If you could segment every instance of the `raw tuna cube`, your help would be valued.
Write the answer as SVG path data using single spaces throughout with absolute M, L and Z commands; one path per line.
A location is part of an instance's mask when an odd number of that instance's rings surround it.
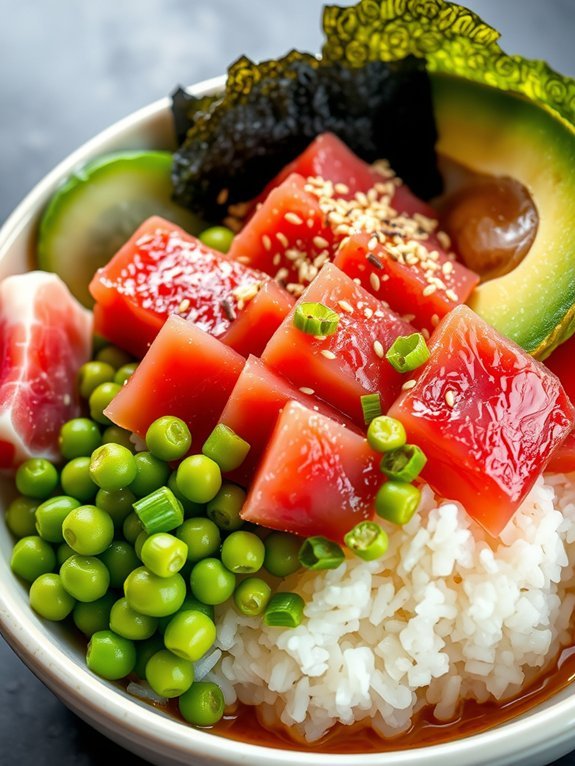
M 324 403 L 296 389 L 286 380 L 268 369 L 260 359 L 250 355 L 237 381 L 220 418 L 220 422 L 227 425 L 250 444 L 251 448 L 245 461 L 232 477 L 245 487 L 251 479 L 268 442 L 281 410 L 289 400 L 294 400 L 341 423 L 348 422 L 345 417 Z
M 106 414 L 115 424 L 144 437 L 148 427 L 157 418 L 164 415 L 173 415 L 181 418 L 189 425 L 192 434 L 194 451 L 201 451 L 202 444 L 214 427 L 243 367 L 245 360 L 236 352 L 191 323 L 172 315 L 162 327 L 136 371 L 107 408 Z
M 282 411 L 241 513 L 244 520 L 275 529 L 291 532 L 302 536 L 319 535 L 338 541 L 356 524 L 372 516 L 372 504 L 381 479 L 379 471 L 379 457 L 370 448 L 365 438 L 322 414 L 310 410 L 298 402 L 290 401 Z
M 572 427 L 575 411 L 557 378 L 518 346 L 501 336 L 469 308 L 461 305 L 445 317 L 432 338 L 430 345 L 431 356 L 412 389 L 402 394 L 388 413 L 403 422 L 411 442 L 420 446 L 429 458 L 422 475 L 441 496 L 460 501 L 471 516 L 494 537 L 501 532 Z
M 61 424 L 80 413 L 75 383 L 79 367 L 90 358 L 92 338 L 92 316 L 73 297 L 64 283 L 57 275 L 36 271 L 26 274 L 8 277 L 0 283 L 0 347 L 2 351 L 0 374 L 0 468 L 11 468 L 30 457 L 42 456 L 54 460 L 59 458 L 58 439 Z
M 223 340 L 240 316 L 249 309 L 249 323 L 254 332 L 255 343 L 252 348 L 244 330 L 238 329 L 231 334 L 235 342 L 248 353 L 261 351 L 266 333 L 269 338 L 281 320 L 269 321 L 269 296 L 262 304 L 264 310 L 260 317 L 257 306 L 250 307 L 250 302 L 269 277 L 210 249 L 175 225 L 158 217 L 152 217 L 144 223 L 104 268 L 98 270 L 91 283 L 90 290 L 97 303 L 95 309 L 95 328 L 97 332 L 138 357 L 142 357 L 168 317 L 174 313 L 194 323 L 203 330 Z M 287 307 L 288 298 L 280 303 L 278 287 L 275 291 L 275 316 Z
M 299 302 L 319 302 L 331 308 L 339 314 L 339 325 L 336 333 L 321 340 L 296 328 L 293 321 L 294 307 L 267 345 L 262 358 L 266 365 L 301 388 L 310 391 L 347 415 L 358 425 L 363 426 L 363 415 L 360 398 L 364 394 L 380 392 L 383 411 L 390 406 L 400 392 L 403 379 L 384 358 L 384 354 L 398 336 L 411 334 L 416 330 L 332 264 L 326 264 L 319 275 L 303 294 Z
M 310 282 L 318 272 L 322 263 L 333 258 L 335 246 L 341 237 L 335 237 L 321 208 L 317 197 L 305 189 L 306 180 L 298 175 L 290 175 L 282 184 L 272 191 L 242 230 L 234 239 L 229 254 L 231 258 L 273 276 L 287 286 L 289 290 L 297 294 L 297 287 Z
M 479 281 L 479 277 L 460 263 L 449 257 L 434 234 L 430 234 L 413 248 L 414 253 L 411 257 L 402 253 L 387 240 L 384 244 L 367 234 L 362 233 L 353 235 L 342 244 L 333 263 L 354 279 L 359 279 L 363 287 L 378 298 L 387 302 L 399 314 L 406 315 L 417 328 L 431 332 L 441 318 L 456 306 L 465 302 Z

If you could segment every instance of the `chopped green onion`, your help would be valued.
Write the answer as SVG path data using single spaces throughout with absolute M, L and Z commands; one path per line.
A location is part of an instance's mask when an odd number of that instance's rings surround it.
M 293 321 L 296 328 L 305 333 L 315 336 L 328 336 L 333 334 L 337 331 L 339 322 L 339 315 L 334 311 L 328 307 L 320 303 L 310 303 L 302 303 L 297 306 L 295 311 Z
M 161 532 L 168 532 L 180 526 L 183 522 L 184 515 L 182 505 L 168 487 L 163 486 L 146 496 L 134 502 L 133 507 L 144 528 L 145 532 L 149 535 Z
M 302 566 L 314 571 L 328 569 L 335 569 L 344 561 L 345 555 L 342 549 L 337 543 L 320 536 L 306 538 L 299 551 L 299 560 Z
M 364 395 L 360 397 L 364 420 L 366 425 L 370 424 L 373 420 L 382 414 L 380 393 L 374 393 L 372 394 Z
M 214 429 L 203 445 L 202 450 L 203 454 L 211 459 L 218 464 L 222 472 L 226 472 L 234 470 L 242 464 L 251 448 L 249 443 L 236 434 L 233 430 L 221 422 Z
M 359 557 L 367 561 L 371 561 L 381 557 L 386 553 L 388 546 L 388 535 L 377 522 L 367 521 L 363 521 L 358 524 L 345 535 L 344 539 L 347 547 L 355 553 Z
M 386 357 L 395 370 L 401 373 L 413 371 L 425 363 L 429 358 L 430 354 L 425 339 L 421 333 L 414 333 L 408 336 L 401 336 L 397 338 L 387 352 Z
M 421 493 L 419 489 L 411 484 L 402 482 L 388 481 L 381 486 L 376 496 L 375 503 L 377 515 L 395 524 L 402 525 L 406 524 L 412 517 L 417 509 L 421 498 Z
M 276 627 L 285 627 L 294 628 L 300 625 L 303 617 L 304 603 L 302 597 L 298 594 L 289 592 L 275 593 L 271 598 L 264 612 L 264 622 L 267 626 Z
M 377 452 L 385 453 L 399 448 L 404 446 L 407 438 L 405 429 L 402 423 L 397 419 L 387 416 L 379 416 L 372 420 L 369 425 L 367 433 L 368 444 Z
M 383 456 L 380 466 L 381 470 L 388 478 L 396 481 L 409 482 L 413 481 L 420 473 L 427 461 L 425 454 L 418 446 L 407 444 L 399 448 L 388 452 Z

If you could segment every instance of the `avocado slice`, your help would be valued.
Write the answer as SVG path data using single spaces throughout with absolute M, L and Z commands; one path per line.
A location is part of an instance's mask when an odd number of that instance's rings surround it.
M 474 170 L 497 176 L 507 175 L 520 181 L 530 192 L 539 213 L 539 229 L 529 252 L 520 264 L 509 273 L 480 285 L 468 302 L 473 309 L 503 334 L 511 338 L 536 357 L 543 358 L 575 331 L 575 162 L 575 129 L 557 115 L 523 96 L 470 81 L 456 76 L 434 73 L 432 77 L 433 96 L 439 136 L 438 152 Z

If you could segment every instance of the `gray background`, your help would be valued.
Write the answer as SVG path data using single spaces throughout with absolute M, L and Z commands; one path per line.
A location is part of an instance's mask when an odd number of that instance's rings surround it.
M 221 74 L 228 63 L 244 52 L 253 58 L 275 57 L 293 47 L 313 51 L 320 46 L 319 20 L 322 0 L 70 0 L 0 0 L 0 223 L 40 178 L 77 146 L 114 121 L 149 102 L 168 94 L 175 86 Z M 120 758 L 123 766 L 143 764 L 140 760 L 116 748 L 71 715 L 18 660 L 0 638 L 0 765 L 89 766 Z M 503 32 L 503 43 L 508 51 L 546 59 L 561 72 L 575 76 L 575 0 L 467 0 L 467 4 Z M 575 765 L 575 753 L 557 763 Z

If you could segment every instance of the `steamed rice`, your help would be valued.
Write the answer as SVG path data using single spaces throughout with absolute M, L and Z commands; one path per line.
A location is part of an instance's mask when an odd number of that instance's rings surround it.
M 566 476 L 550 475 L 540 479 L 497 542 L 493 543 L 456 503 L 437 500 L 429 488 L 424 488 L 420 510 L 405 528 L 386 527 L 391 539 L 385 558 L 372 563 L 350 558 L 336 570 L 319 573 L 301 572 L 286 580 L 281 589 L 299 592 L 306 601 L 305 620 L 293 630 L 263 627 L 261 619 L 241 616 L 230 606 L 218 615 L 217 665 L 205 676 L 221 684 L 228 704 L 239 701 L 256 706 L 267 722 L 281 723 L 309 742 L 319 739 L 335 722 L 350 724 L 367 719 L 382 736 L 395 736 L 410 726 L 414 713 L 424 705 L 433 704 L 435 716 L 442 721 L 455 717 L 461 700 L 471 698 L 481 702 L 511 697 L 553 659 L 561 646 L 571 642 L 570 619 L 575 600 L 575 482 Z

